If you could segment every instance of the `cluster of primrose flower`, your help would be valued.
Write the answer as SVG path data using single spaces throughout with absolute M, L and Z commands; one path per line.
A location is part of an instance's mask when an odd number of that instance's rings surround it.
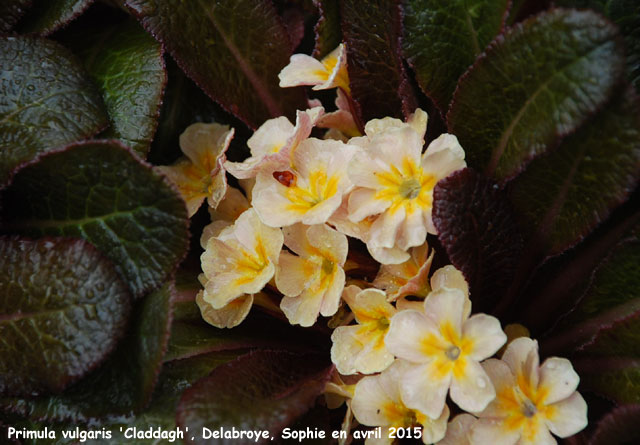
M 327 114 L 317 102 L 308 110 L 298 112 L 295 126 L 285 116 L 266 121 L 247 142 L 252 156 L 240 163 L 226 161 L 225 154 L 234 130 L 220 124 L 193 124 L 179 138 L 185 157 L 169 167 L 160 167 L 179 188 L 192 216 L 206 197 L 213 222 L 202 233 L 202 287 L 196 299 L 205 320 L 218 327 L 233 327 L 243 321 L 254 302 L 264 304 L 266 288 L 280 296 L 279 308 L 292 325 L 312 326 L 320 315 L 333 318 L 331 358 L 337 370 L 326 392 L 347 402 L 346 430 L 355 424 L 384 427 L 382 437 L 367 442 L 390 442 L 389 428 L 408 428 L 425 443 L 458 444 L 556 444 L 550 433 L 566 438 L 587 426 L 587 405 L 576 389 L 580 380 L 568 360 L 554 357 L 540 365 L 536 341 L 520 336 L 503 348 L 508 339 L 496 317 L 472 313 L 466 279 L 451 265 L 429 274 L 433 253 L 429 254 L 427 234 L 437 234 L 431 216 L 433 188 L 440 179 L 465 166 L 464 152 L 454 135 L 442 134 L 422 152 L 428 116 L 420 108 L 405 122 L 391 118 L 370 120 L 361 134 L 354 120 L 343 44 L 321 61 L 305 55 L 294 55 L 280 74 L 281 86 L 314 85 L 314 89 L 337 88 L 336 111 Z M 349 236 L 360 240 L 380 266 L 374 282 L 349 278 Z M 226 172 L 236 177 L 246 193 L 227 185 Z M 450 420 L 447 396 L 463 413 Z M 314 127 L 328 129 L 323 139 L 309 137 Z M 492 358 L 502 347 L 502 359 Z

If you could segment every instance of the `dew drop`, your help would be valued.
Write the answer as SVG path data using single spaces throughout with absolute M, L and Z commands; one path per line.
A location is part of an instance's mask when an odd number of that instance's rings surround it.
M 482 378 L 478 378 L 476 384 L 477 382 L 477 386 L 481 388 L 485 388 L 487 385 L 486 380 Z

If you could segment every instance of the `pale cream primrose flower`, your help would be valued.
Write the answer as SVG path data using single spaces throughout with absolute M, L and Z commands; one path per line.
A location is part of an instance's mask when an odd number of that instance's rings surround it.
M 187 156 L 181 158 L 174 164 L 170 166 L 160 166 L 156 168 L 164 173 L 177 187 L 187 206 L 189 217 L 194 215 L 206 197 L 210 207 L 216 207 L 225 194 L 227 186 L 226 177 L 223 165 L 226 158 L 225 153 L 234 134 L 234 130 L 225 125 L 215 124 L 197 123 L 189 126 L 180 136 L 179 142 L 182 152 Z
M 205 252 L 201 255 L 201 263 L 204 276 L 201 280 L 205 286 L 202 299 L 216 309 L 222 309 L 233 300 L 246 294 L 254 294 L 260 291 L 274 275 L 279 254 L 283 244 L 283 235 L 281 230 L 269 227 L 262 223 L 253 209 L 249 209 L 240 215 L 233 225 L 225 228 L 217 235 L 208 240 Z
M 431 143 L 422 155 L 426 125 L 426 114 L 419 108 L 406 124 L 391 118 L 371 120 L 365 127 L 366 137 L 352 138 L 348 143 L 363 147 L 354 156 L 349 167 L 351 179 L 355 187 L 349 197 L 348 211 L 351 221 L 357 222 L 371 216 L 378 216 L 372 225 L 368 243 L 373 248 L 389 248 L 398 247 L 403 250 L 423 244 L 428 233 L 437 234 L 431 216 L 433 191 L 437 182 L 451 173 L 465 167 L 464 152 L 454 135 L 443 134 Z
M 409 408 L 403 401 L 400 385 L 404 375 L 404 364 L 397 361 L 379 375 L 363 377 L 356 385 L 351 405 L 354 416 L 360 423 L 367 426 L 382 427 L 382 438 L 376 439 L 368 438 L 365 443 L 369 445 L 376 444 L 390 444 L 393 440 L 389 435 L 389 427 L 410 428 L 416 438 L 414 427 L 421 431 L 422 441 L 427 445 L 438 441 L 444 437 L 450 410 L 445 405 L 437 417 L 433 418 L 421 410 Z
M 317 122 L 317 126 L 321 128 L 329 128 L 337 131 L 342 135 L 348 138 L 353 137 L 362 136 L 362 135 L 355 122 L 350 108 L 348 96 L 340 89 L 338 88 L 335 103 L 338 110 L 322 115 Z
M 284 228 L 284 244 L 297 255 L 282 251 L 280 255 L 275 280 L 278 290 L 285 295 L 280 304 L 282 310 L 291 324 L 298 324 L 306 327 L 314 324 L 319 314 L 330 316 L 336 313 L 345 282 L 345 274 L 343 268 L 348 253 L 348 242 L 345 235 L 323 224 L 308 226 L 297 224 Z
M 383 340 L 388 330 L 390 321 L 396 310 L 388 301 L 385 293 L 377 289 L 369 289 L 361 290 L 356 286 L 352 285 L 345 288 L 342 296 L 354 314 L 357 324 L 355 325 L 337 327 L 333 332 L 331 337 L 333 344 L 331 350 L 331 358 L 340 373 L 344 375 L 349 375 L 357 373 L 369 374 L 382 371 L 394 361 L 394 357 L 387 349 Z
M 353 151 L 350 147 L 340 141 L 310 138 L 301 142 L 291 157 L 292 167 L 288 170 L 270 173 L 262 171 L 257 177 L 252 194 L 252 204 L 263 222 L 272 227 L 282 227 L 301 222 L 308 225 L 325 223 L 341 204 L 343 195 L 351 189 L 348 167 Z
M 450 397 L 461 409 L 472 412 L 481 411 L 496 396 L 491 382 L 479 362 L 493 355 L 505 343 L 506 338 L 497 319 L 485 314 L 477 314 L 469 318 L 471 305 L 463 291 L 454 288 L 442 287 L 431 292 L 424 302 L 424 312 L 413 310 L 400 311 L 392 318 L 385 342 L 387 349 L 397 357 L 409 362 L 401 385 L 403 400 L 407 406 L 421 411 L 434 418 L 439 416 L 445 404 L 445 398 L 450 389 Z
M 303 85 L 312 85 L 314 90 L 322 90 L 338 87 L 344 90 L 348 95 L 350 92 L 349 81 L 346 64 L 346 47 L 341 43 L 340 45 L 320 61 L 310 56 L 303 54 L 295 54 L 291 56 L 289 64 L 279 73 L 280 87 L 291 87 Z
M 323 107 L 315 107 L 305 111 L 297 111 L 295 128 L 288 119 L 283 116 L 268 120 L 258 128 L 247 143 L 252 155 L 242 162 L 234 162 L 226 161 L 224 166 L 227 171 L 238 179 L 245 179 L 255 177 L 262 169 L 270 173 L 277 170 L 285 170 L 289 168 L 291 154 L 302 141 L 309 137 L 316 122 L 323 112 Z
M 406 261 L 400 264 L 394 264 L 382 265 L 373 283 L 375 287 L 385 290 L 388 296 L 388 301 L 394 301 L 405 296 L 411 295 L 421 297 L 426 297 L 431 290 L 428 276 L 433 258 L 433 251 L 429 256 L 429 249 L 426 242 L 422 245 L 409 249 L 410 258 Z
M 477 420 L 475 417 L 468 413 L 464 413 L 458 415 L 449 422 L 447 428 L 445 437 L 437 445 L 471 445 L 470 438 L 470 433 L 471 429 Z
M 222 229 L 234 223 L 242 213 L 249 209 L 250 205 L 247 199 L 241 191 L 234 187 L 228 187 L 225 195 L 216 208 L 209 207 L 209 212 L 212 222 L 204 227 L 200 240 L 200 244 L 203 249 L 206 249 L 209 238 L 218 235 Z
M 580 379 L 567 359 L 555 357 L 549 358 L 539 367 L 538 345 L 536 341 L 522 337 L 512 341 L 507 348 L 501 360 L 492 359 L 482 363 L 496 390 L 496 398 L 479 415 L 479 419 L 471 430 L 471 444 L 493 443 L 503 445 L 550 445 L 558 443 L 550 433 L 562 438 L 569 437 L 587 426 L 587 406 L 581 395 L 576 391 Z
M 196 303 L 200 310 L 202 318 L 210 324 L 218 328 L 232 328 L 240 324 L 247 316 L 254 302 L 254 295 L 250 294 L 244 294 L 232 300 L 220 309 L 214 309 L 212 305 L 204 300 L 204 291 L 200 290 L 196 297 Z M 206 281 L 200 284 L 206 285 Z

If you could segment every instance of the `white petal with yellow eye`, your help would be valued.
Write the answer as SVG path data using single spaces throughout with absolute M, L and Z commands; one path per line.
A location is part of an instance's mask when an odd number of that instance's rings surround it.
M 295 54 L 291 56 L 289 64 L 279 73 L 279 87 L 290 87 L 304 85 L 315 85 L 320 84 L 326 81 L 328 76 L 324 65 L 319 61 L 307 55 L 301 54 Z
M 422 345 L 425 338 L 439 335 L 439 331 L 436 325 L 423 313 L 412 310 L 405 310 L 397 313 L 392 317 L 388 332 L 385 338 L 385 344 L 388 350 L 398 357 L 416 363 L 425 363 L 432 359 L 424 353 Z
M 473 412 L 478 412 L 484 410 L 490 402 L 494 399 L 496 394 L 491 381 L 479 363 L 471 360 L 466 363 L 463 376 L 457 377 L 454 372 L 452 379 L 450 393 L 451 399 L 461 408 L 466 411 Z
M 552 414 L 546 420 L 546 424 L 552 433 L 562 438 L 568 437 L 580 431 L 586 427 L 588 422 L 587 415 L 587 405 L 584 399 L 578 392 L 574 392 L 571 396 L 554 404 Z
M 462 326 L 464 313 L 465 303 L 467 299 L 463 293 L 459 289 L 441 288 L 431 292 L 425 300 L 424 307 L 424 311 L 427 317 L 435 324 L 440 325 L 444 322 L 449 322 L 453 325 L 454 331 L 460 333 L 462 330 Z
M 553 404 L 569 397 L 576 390 L 580 380 L 578 375 L 573 368 L 570 361 L 564 358 L 552 357 L 546 360 L 540 367 L 540 380 L 539 385 L 549 392 L 544 401 L 545 405 Z
M 517 376 L 521 374 L 529 381 L 532 386 L 537 387 L 539 379 L 539 364 L 538 345 L 537 341 L 525 337 L 521 337 L 514 340 L 509 344 L 501 359 L 508 364 L 513 374 Z
M 483 360 L 493 355 L 505 344 L 507 337 L 501 328 L 499 320 L 494 317 L 484 314 L 476 314 L 463 323 L 462 333 L 464 337 L 468 337 L 473 339 L 473 348 L 469 355 L 473 359 L 479 361 Z
M 439 418 L 445 406 L 446 397 L 451 381 L 451 375 L 447 374 L 443 379 L 434 378 L 434 374 L 431 364 L 412 364 L 405 367 L 401 383 L 401 393 L 402 399 L 406 406 L 421 412 L 432 418 Z

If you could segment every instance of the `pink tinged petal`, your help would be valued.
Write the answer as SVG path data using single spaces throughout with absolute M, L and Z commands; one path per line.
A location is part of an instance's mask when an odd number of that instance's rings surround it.
M 409 253 L 397 247 L 388 248 L 384 247 L 374 247 L 368 244 L 367 245 L 367 250 L 375 260 L 382 264 L 399 264 L 407 261 L 410 257 Z
M 337 311 L 339 307 L 341 294 L 345 283 L 345 274 L 342 268 L 337 266 L 329 285 L 324 293 L 321 306 L 320 307 L 320 314 L 326 317 L 334 315 Z
M 293 225 L 282 228 L 284 239 L 284 244 L 296 254 L 299 256 L 311 256 L 313 249 L 307 237 L 307 231 L 309 226 L 302 224 L 293 224 Z
M 254 209 L 249 209 L 239 216 L 234 225 L 234 234 L 240 243 L 248 250 L 255 253 L 260 253 L 257 249 L 263 249 L 268 258 L 273 262 L 276 262 L 283 245 L 283 235 L 281 229 L 265 226 Z
M 234 134 L 234 130 L 225 125 L 201 123 L 191 124 L 180 136 L 179 143 L 183 152 L 195 165 L 204 170 L 212 173 L 219 168 L 217 161 L 225 152 Z
M 400 384 L 402 400 L 407 407 L 418 411 L 432 418 L 436 419 L 440 417 L 445 407 L 446 396 L 451 382 L 451 375 L 447 374 L 442 378 L 438 379 L 434 377 L 430 364 L 414 364 L 407 365 Z
M 325 224 L 340 205 L 342 200 L 342 196 L 339 192 L 317 204 L 307 211 L 301 218 L 301 222 L 308 225 Z
M 587 405 L 584 399 L 578 392 L 574 392 L 571 396 L 559 402 L 552 405 L 553 409 L 550 416 L 544 421 L 552 433 L 561 438 L 565 438 L 577 433 L 586 427 L 588 422 L 587 415 Z
M 243 295 L 233 300 L 221 309 L 215 309 L 208 303 L 204 299 L 202 290 L 196 295 L 196 302 L 200 310 L 203 319 L 210 324 L 218 328 L 232 328 L 240 324 L 247 316 L 252 306 L 254 300 L 253 295 Z
M 323 64 L 319 61 L 307 55 L 301 54 L 295 54 L 291 56 L 289 64 L 285 66 L 278 76 L 280 81 L 279 84 L 280 87 L 291 87 L 303 85 L 316 85 L 321 84 L 327 80 L 328 74 Z
M 473 345 L 469 355 L 474 360 L 481 361 L 495 354 L 505 343 L 507 339 L 506 335 L 501 328 L 499 320 L 494 317 L 484 314 L 476 314 L 463 323 L 462 331 L 463 337 L 471 340 Z
M 445 437 L 437 445 L 470 445 L 470 434 L 472 426 L 474 425 L 477 419 L 473 416 L 467 413 L 458 415 L 450 421 L 447 427 Z
M 210 208 L 216 208 L 223 199 L 226 193 L 227 189 L 227 180 L 226 175 L 222 166 L 222 162 L 220 159 L 218 162 L 219 167 L 219 171 L 215 174 L 211 180 L 210 193 L 207 197 L 207 201 Z
M 451 323 L 456 333 L 461 333 L 465 314 L 465 303 L 467 299 L 463 292 L 457 289 L 441 288 L 431 292 L 425 300 L 424 307 L 425 313 L 434 324 L 439 325 L 445 322 Z
M 348 286 L 347 292 L 343 293 L 343 297 L 353 312 L 358 323 L 362 324 L 377 321 L 381 318 L 390 319 L 396 312 L 393 306 L 387 302 L 385 293 L 377 289 L 366 289 L 354 294 L 353 290 L 358 288 L 355 286 Z
M 545 405 L 553 404 L 569 397 L 576 390 L 580 380 L 578 375 L 573 368 L 570 361 L 564 358 L 552 357 L 544 361 L 540 369 L 540 376 L 539 389 L 548 391 L 544 401 Z
M 329 258 L 334 262 L 342 266 L 346 260 L 348 249 L 348 241 L 346 236 L 324 224 L 311 226 L 307 230 L 307 238 L 311 246 L 321 253 L 324 258 Z
M 439 179 L 446 177 L 451 173 L 466 167 L 465 154 L 457 139 L 454 135 L 447 134 L 443 134 L 430 143 L 422 158 L 422 166 L 425 172 L 433 175 Z
M 232 187 L 228 187 L 225 195 L 216 208 L 209 208 L 209 213 L 212 221 L 223 220 L 233 223 L 242 213 L 249 209 L 250 206 L 248 201 L 244 194 L 239 189 Z
M 473 360 L 467 360 L 463 375 L 459 376 L 453 375 L 451 385 L 450 394 L 451 398 L 461 409 L 471 412 L 478 412 L 484 410 L 487 406 L 495 397 L 496 393 L 489 377 L 479 363 Z
M 369 216 L 377 215 L 388 209 L 391 203 L 386 200 L 376 198 L 376 191 L 368 188 L 355 188 L 349 195 L 348 204 L 349 220 L 353 222 L 358 222 Z
M 379 337 L 373 332 L 369 331 L 363 331 L 363 327 L 355 325 L 353 326 L 343 326 L 336 328 L 333 332 L 331 337 L 332 341 L 331 356 L 332 361 L 336 366 L 341 375 L 351 375 L 357 373 L 370 374 L 383 371 L 394 361 L 394 356 L 387 351 L 385 347 L 377 347 L 377 341 Z
M 515 376 L 522 375 L 529 381 L 532 387 L 538 387 L 539 372 L 538 368 L 539 364 L 538 347 L 537 341 L 525 337 L 521 337 L 512 341 L 507 347 L 501 359 L 506 362 Z
M 285 197 L 283 189 L 287 189 L 280 184 L 269 174 L 262 175 L 262 173 L 257 176 L 257 180 L 253 192 L 253 207 L 263 223 L 271 227 L 282 227 L 294 224 L 302 220 L 303 214 L 298 212 L 293 212 L 289 209 L 290 201 Z
M 447 423 L 450 413 L 448 406 L 445 405 L 441 415 L 438 419 L 433 419 L 427 416 L 418 416 L 418 422 L 423 426 L 422 435 L 422 440 L 424 444 L 432 444 L 437 442 L 439 443 L 444 438 L 447 428 Z
M 317 272 L 311 264 L 306 260 L 283 251 L 281 252 L 275 277 L 276 285 L 279 291 L 286 296 L 293 297 L 300 295 L 313 276 Z
M 503 419 L 488 419 L 481 418 L 474 423 L 469 434 L 469 444 L 474 445 L 485 445 L 489 444 L 494 445 L 515 445 L 520 443 L 519 440 L 521 434 L 519 430 L 508 429 L 504 427 L 504 423 Z
M 439 338 L 439 330 L 435 324 L 421 312 L 411 310 L 407 310 L 396 313 L 391 319 L 389 329 L 385 339 L 385 344 L 388 350 L 398 357 L 416 363 L 425 363 L 434 359 L 425 352 L 423 345 L 426 339 L 435 338 Z M 440 415 L 438 411 L 437 416 L 431 416 L 436 417 Z
M 346 50 L 343 44 L 341 44 L 329 54 L 321 60 L 327 71 L 327 62 L 331 59 L 335 59 L 335 64 L 329 75 L 327 81 L 319 85 L 313 87 L 314 90 L 318 90 L 329 89 L 339 87 L 349 92 L 350 87 L 348 79 L 348 75 L 346 65 Z
M 286 117 L 283 116 L 268 120 L 260 126 L 248 140 L 247 144 L 251 151 L 252 157 L 262 157 L 273 152 L 275 148 L 280 149 L 286 144 L 288 139 L 293 135 L 295 127 Z
M 404 222 L 400 227 L 397 237 L 396 244 L 400 249 L 405 250 L 422 244 L 426 241 L 427 231 L 424 223 L 423 212 L 420 210 L 416 210 L 406 215 Z
M 435 271 L 431 278 L 431 288 L 434 290 L 444 287 L 462 290 L 465 296 L 469 296 L 468 284 L 465 279 L 463 274 L 453 266 L 448 265 Z M 468 315 L 464 318 L 468 318 Z
M 366 146 L 362 148 L 352 145 L 354 138 L 349 143 L 354 152 L 349 165 L 349 175 L 354 185 L 359 187 L 363 187 L 376 190 L 383 187 L 376 175 L 382 172 L 387 172 L 389 169 L 388 163 L 375 157 L 371 152 L 370 147 Z
M 389 248 L 396 247 L 396 241 L 397 235 L 405 219 L 406 213 L 404 207 L 400 207 L 393 211 L 388 210 L 375 220 L 371 227 L 370 237 L 367 243 L 373 247 L 384 247 Z
M 304 327 L 312 326 L 316 321 L 319 314 L 322 301 L 323 293 L 313 291 L 314 283 L 313 283 L 298 296 L 294 297 L 285 297 L 281 300 L 280 307 L 291 324 L 298 324 Z

